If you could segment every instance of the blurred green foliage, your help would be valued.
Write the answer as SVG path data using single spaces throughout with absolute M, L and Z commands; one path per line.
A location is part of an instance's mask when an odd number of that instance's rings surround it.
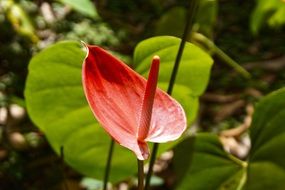
M 69 5 L 76 10 L 81 13 L 91 17 L 92 18 L 98 19 L 97 11 L 96 10 L 94 6 L 90 0 L 59 0 L 65 4 Z
M 285 24 L 285 1 L 283 0 L 269 0 L 271 1 L 265 0 L 256 0 L 257 5 L 256 6 L 251 16 L 251 17 L 250 25 L 252 33 L 257 34 L 263 25 L 268 25 L 273 28 L 279 28 Z

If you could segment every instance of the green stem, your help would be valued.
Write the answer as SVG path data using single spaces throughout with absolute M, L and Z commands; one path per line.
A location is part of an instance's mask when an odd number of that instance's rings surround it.
M 205 46 L 211 51 L 214 53 L 222 60 L 231 67 L 239 73 L 246 78 L 250 78 L 251 77 L 250 73 L 241 66 L 235 61 L 231 58 L 223 51 L 218 47 L 209 39 L 205 36 L 199 33 L 194 33 L 192 36 L 194 41 L 196 41 L 201 44 Z
M 63 188 L 64 190 L 68 190 L 69 189 L 68 187 L 67 180 L 64 169 L 64 148 L 62 145 L 60 148 L 60 160 L 61 170 L 63 178 Z
M 172 93 L 179 66 L 180 62 L 183 52 L 187 38 L 189 34 L 192 30 L 193 23 L 195 14 L 198 7 L 198 3 L 197 0 L 192 0 L 190 2 L 186 17 L 186 22 L 182 38 L 178 51 L 174 65 L 171 75 L 171 76 L 167 92 L 170 96 Z M 159 146 L 159 144 L 158 143 L 154 143 L 153 150 L 152 148 L 151 160 L 150 160 L 148 172 L 146 177 L 145 190 L 147 190 L 149 189 L 151 177 L 153 172 L 153 168 L 157 154 Z
M 242 172 L 242 177 L 240 179 L 237 187 L 236 190 L 243 190 L 247 179 L 247 168 L 243 168 L 242 170 L 243 174 Z
M 251 76 L 249 72 L 247 71 L 235 61 L 231 58 L 228 55 L 215 45 L 214 44 L 214 49 L 217 56 L 220 58 L 226 63 L 233 68 L 239 73 L 245 77 L 246 78 L 250 78 Z
M 248 163 L 245 161 L 241 160 L 238 158 L 230 154 L 228 155 L 231 160 L 237 164 L 244 168 L 247 168 L 248 167 Z
M 148 190 L 149 189 L 151 177 L 153 173 L 153 167 L 155 162 L 158 149 L 159 145 L 158 143 L 154 143 L 152 151 L 150 160 L 149 165 L 148 172 L 146 178 L 145 186 L 145 190 Z
M 114 141 L 115 140 L 111 139 L 109 150 L 108 157 L 105 169 L 104 179 L 103 186 L 103 190 L 107 190 L 107 188 L 109 177 L 111 165 L 112 158 L 114 146 Z
M 144 164 L 143 160 L 139 160 L 138 158 L 137 162 L 138 160 L 138 190 L 143 190 L 144 186 L 144 172 L 143 168 Z
M 236 189 L 236 190 L 240 190 L 244 189 L 245 184 L 247 179 L 247 168 L 243 168 L 242 172 L 243 172 L 242 176 L 239 183 L 237 188 Z
M 183 52 L 188 36 L 192 30 L 192 29 L 194 18 L 196 11 L 198 5 L 197 0 L 192 0 L 189 5 L 189 7 L 187 13 L 187 18 L 186 23 L 183 34 L 182 38 L 178 51 L 174 65 L 171 75 L 167 92 L 170 96 L 172 93 L 179 66 L 180 62 Z

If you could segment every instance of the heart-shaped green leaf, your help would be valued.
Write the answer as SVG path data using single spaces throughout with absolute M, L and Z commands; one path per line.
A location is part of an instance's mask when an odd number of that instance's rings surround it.
M 78 42 L 61 42 L 44 50 L 32 59 L 29 66 L 29 73 L 26 85 L 25 94 L 29 114 L 34 122 L 46 135 L 56 152 L 59 152 L 60 146 L 64 146 L 65 156 L 66 161 L 73 167 L 86 175 L 95 177 L 101 179 L 104 174 L 104 170 L 107 157 L 110 138 L 99 125 L 92 114 L 84 96 L 81 81 L 81 67 L 85 54 Z M 134 174 L 136 170 L 136 161 L 134 155 L 129 151 L 116 145 L 112 166 L 112 171 L 111 180 L 116 181 L 124 179 L 128 176 Z
M 67 163 L 82 173 L 86 175 L 102 179 L 106 162 L 110 140 L 108 136 L 99 125 L 92 114 L 84 96 L 81 81 L 81 68 L 85 53 L 82 49 L 80 44 L 76 42 L 61 42 L 46 49 L 34 57 L 31 61 L 29 67 L 29 73 L 26 85 L 25 94 L 28 111 L 33 121 L 46 135 L 50 143 L 57 153 L 61 146 L 64 146 L 65 159 Z M 136 161 L 135 156 L 128 150 L 116 145 L 112 164 L 111 181 L 116 182 L 136 173 Z M 191 90 L 180 83 L 174 90 L 174 95 L 183 105 L 188 117 L 192 120 L 196 114 L 198 103 L 197 98 L 193 98 Z M 160 147 L 159 154 L 175 145 L 177 142 L 167 143 Z M 161 83 L 161 86 L 166 86 L 166 84 Z

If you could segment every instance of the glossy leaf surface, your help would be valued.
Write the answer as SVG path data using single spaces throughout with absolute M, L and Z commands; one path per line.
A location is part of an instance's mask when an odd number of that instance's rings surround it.
M 79 171 L 86 175 L 102 179 L 105 166 L 105 162 L 110 141 L 109 137 L 95 119 L 88 105 L 83 92 L 81 74 L 81 70 L 82 64 L 85 54 L 80 43 L 74 42 L 62 42 L 46 49 L 33 58 L 29 66 L 29 74 L 25 92 L 28 111 L 33 121 L 45 134 L 56 152 L 59 152 L 60 146 L 64 146 L 65 156 L 66 162 Z M 125 149 L 116 146 L 112 165 L 113 171 L 111 176 L 111 181 L 117 181 L 135 173 L 136 163 L 132 153 Z

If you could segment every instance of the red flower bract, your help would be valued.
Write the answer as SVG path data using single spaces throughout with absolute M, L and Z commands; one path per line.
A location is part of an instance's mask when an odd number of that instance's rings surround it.
M 149 76 L 148 81 L 134 71 L 125 64 L 111 55 L 106 51 L 99 47 L 95 46 L 86 45 L 88 52 L 84 62 L 82 74 L 84 91 L 88 102 L 94 115 L 102 126 L 112 137 L 116 141 L 121 145 L 133 151 L 139 160 L 146 160 L 149 156 L 149 151 L 147 141 L 160 143 L 174 140 L 180 137 L 186 127 L 186 119 L 184 111 L 178 102 L 161 90 L 156 87 L 159 67 L 159 56 L 154 56 Z

